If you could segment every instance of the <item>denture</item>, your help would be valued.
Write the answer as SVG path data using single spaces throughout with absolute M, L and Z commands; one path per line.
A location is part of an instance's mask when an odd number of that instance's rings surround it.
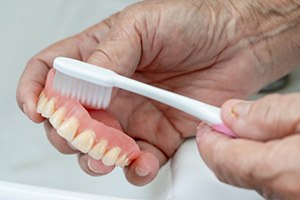
M 115 165 L 121 167 L 128 166 L 139 155 L 140 151 L 138 146 L 134 140 L 120 130 L 110 127 L 92 118 L 86 109 L 78 101 L 69 99 L 60 95 L 60 94 L 53 89 L 53 79 L 55 74 L 55 70 L 51 69 L 48 74 L 44 90 L 40 94 L 37 106 L 37 112 L 41 114 L 44 117 L 48 119 L 52 126 L 56 129 L 58 134 L 65 139 L 75 148 L 83 153 L 87 154 L 96 160 L 101 160 L 105 165 L 110 166 Z

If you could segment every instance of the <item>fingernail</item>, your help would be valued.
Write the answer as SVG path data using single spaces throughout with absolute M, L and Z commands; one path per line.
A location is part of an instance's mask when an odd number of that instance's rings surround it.
M 144 177 L 149 175 L 150 173 L 151 172 L 146 169 L 140 168 L 142 167 L 137 166 L 135 169 L 136 174 L 141 177 Z
M 232 107 L 231 112 L 231 114 L 234 118 L 243 117 L 247 116 L 251 105 L 253 103 L 249 102 L 240 102 L 236 104 Z
M 204 123 L 200 123 L 198 127 L 197 128 L 196 137 L 197 141 L 199 141 L 201 137 L 210 131 L 211 129 L 208 125 Z
M 96 161 L 89 159 L 87 161 L 87 165 L 90 171 L 91 171 L 98 174 L 103 174 L 104 172 L 100 170 L 98 166 L 97 165 Z

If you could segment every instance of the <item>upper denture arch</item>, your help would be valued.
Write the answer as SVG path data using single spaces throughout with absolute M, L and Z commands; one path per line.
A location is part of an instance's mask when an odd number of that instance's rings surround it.
M 123 167 L 128 165 L 139 155 L 140 151 L 138 146 L 133 139 L 118 129 L 108 126 L 103 123 L 92 118 L 89 113 L 78 101 L 69 99 L 60 95 L 58 92 L 54 91 L 52 86 L 55 70 L 51 69 L 48 74 L 45 87 L 41 93 L 37 105 L 37 112 L 39 113 L 44 117 L 48 119 L 52 126 L 56 129 L 58 134 L 69 142 L 74 147 L 83 153 L 89 154 L 93 159 L 100 160 L 106 165 L 110 166 L 114 165 Z

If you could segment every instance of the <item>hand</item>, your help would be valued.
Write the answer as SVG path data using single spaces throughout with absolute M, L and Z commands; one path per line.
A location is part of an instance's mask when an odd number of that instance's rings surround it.
M 35 112 L 38 96 L 45 84 L 45 80 L 54 58 L 58 56 L 67 56 L 112 69 L 118 73 L 175 92 L 215 105 L 219 105 L 225 100 L 233 97 L 240 98 L 245 98 L 258 90 L 264 85 L 290 71 L 296 63 L 297 51 L 289 50 L 294 44 L 287 43 L 285 39 L 287 32 L 290 39 L 299 37 L 292 31 L 287 31 L 283 34 L 279 33 L 271 39 L 268 36 L 281 27 L 281 20 L 262 20 L 260 15 L 253 17 L 249 8 L 253 9 L 257 6 L 245 6 L 254 1 L 244 2 L 237 1 L 233 3 L 221 1 L 214 2 L 190 0 L 152 0 L 139 3 L 131 6 L 79 34 L 59 42 L 45 49 L 30 60 L 20 80 L 17 92 L 17 98 L 19 106 L 28 117 L 35 122 L 41 122 L 46 120 Z M 159 168 L 173 155 L 184 139 L 194 135 L 198 120 L 178 111 L 146 98 L 120 90 L 113 98 L 110 106 L 107 112 L 109 116 L 100 120 L 108 120 L 112 124 L 120 123 L 124 133 L 134 138 L 143 152 L 137 162 L 125 169 L 127 179 L 133 184 L 142 185 L 151 181 L 157 173 Z M 67 144 L 46 121 L 46 130 L 49 140 L 61 153 L 76 153 Z M 88 156 L 80 154 L 79 163 L 86 172 L 93 175 L 97 175 L 96 171 L 100 171 L 104 174 L 112 171 L 99 164 L 97 170 L 88 168 L 87 164 Z M 270 54 L 266 54 L 265 48 L 269 48 L 280 44 L 288 50 L 275 49 Z M 254 30 L 248 23 L 254 19 L 263 24 Z M 145 172 L 138 175 L 135 170 L 137 166 Z M 276 59 L 283 55 L 291 59 L 282 60 Z M 292 22 L 294 18 L 287 18 L 284 24 Z M 274 62 L 267 62 L 270 56 Z
M 271 95 L 253 102 L 249 102 L 237 100 L 230 100 L 223 105 L 222 110 L 222 116 L 228 126 L 232 128 L 237 133 L 238 137 L 249 138 L 254 140 L 242 139 L 233 139 L 217 133 L 213 131 L 205 125 L 200 125 L 197 134 L 197 140 L 200 153 L 205 162 L 221 181 L 233 185 L 257 190 L 261 195 L 267 199 L 293 200 L 300 198 L 300 186 L 299 182 L 300 174 L 300 161 L 299 157 L 300 147 L 300 116 L 298 111 L 300 107 L 300 93 L 295 94 L 283 95 Z

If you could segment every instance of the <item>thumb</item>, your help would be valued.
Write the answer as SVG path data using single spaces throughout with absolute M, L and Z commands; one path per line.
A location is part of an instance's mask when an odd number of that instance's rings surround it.
M 92 54 L 89 57 L 87 61 L 88 63 L 107 68 L 114 71 L 119 74 L 126 76 L 131 76 L 135 71 L 140 61 L 141 55 L 141 37 L 134 25 L 132 21 L 127 18 L 123 18 L 118 15 L 118 16 L 111 25 L 110 31 L 107 34 L 99 43 Z M 108 20 L 102 23 L 107 23 Z
M 300 131 L 300 116 L 299 112 L 300 108 L 300 93 L 296 93 L 292 94 L 284 95 L 275 94 L 266 96 L 256 101 L 229 100 L 223 104 L 221 112 L 222 118 L 227 125 L 240 137 L 245 138 L 259 140 L 263 140 L 263 141 L 272 139 L 281 138 L 288 135 L 296 133 Z

